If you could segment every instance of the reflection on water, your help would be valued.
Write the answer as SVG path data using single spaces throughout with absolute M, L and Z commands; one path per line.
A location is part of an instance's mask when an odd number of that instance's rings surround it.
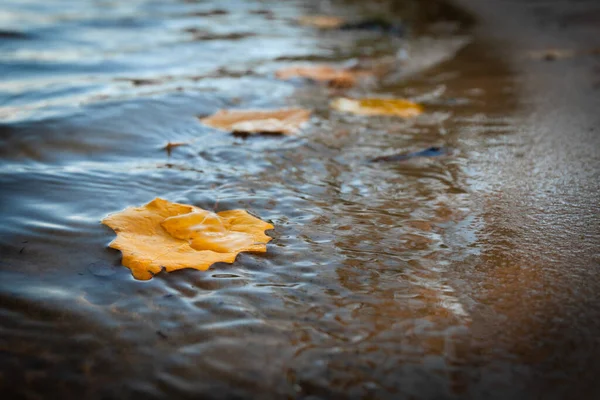
M 392 56 L 402 47 L 409 56 L 398 68 L 396 79 L 452 57 L 465 42 L 465 37 L 399 38 L 364 32 L 321 32 L 290 22 L 302 14 L 327 11 L 344 15 L 361 15 L 354 5 L 333 3 L 327 10 L 301 2 L 225 1 L 8 1 L 0 5 L 0 18 L 6 31 L 0 34 L 0 142 L 0 200 L 3 223 L 0 227 L 1 384 L 10 392 L 33 398 L 50 390 L 58 397 L 119 398 L 142 394 L 149 398 L 184 397 L 236 398 L 385 397 L 450 398 L 484 393 L 473 368 L 482 356 L 472 341 L 470 285 L 487 280 L 461 275 L 460 268 L 480 256 L 486 221 L 474 206 L 472 192 L 487 190 L 475 167 L 479 149 L 511 144 L 512 77 L 502 64 L 475 42 L 456 58 L 408 80 L 392 80 L 382 87 L 357 88 L 348 95 L 370 93 L 411 97 L 427 105 L 425 115 L 406 122 L 387 118 L 367 119 L 329 112 L 327 90 L 301 83 L 275 81 L 272 71 L 302 59 L 341 61 L 372 54 Z M 160 197 L 217 211 L 242 207 L 276 225 L 267 254 L 241 254 L 233 265 L 216 265 L 204 274 L 190 269 L 160 276 L 148 282 L 135 281 L 120 263 L 120 253 L 106 248 L 114 233 L 98 222 L 107 214 Z M 299 104 L 316 110 L 311 126 L 300 137 L 235 137 L 200 125 L 196 118 L 226 107 L 258 108 Z M 436 146 L 453 150 L 443 157 L 409 159 L 401 163 L 368 163 L 371 158 L 387 154 L 418 151 Z M 168 141 L 190 143 L 167 152 L 162 149 Z M 485 75 L 472 67 L 485 65 Z

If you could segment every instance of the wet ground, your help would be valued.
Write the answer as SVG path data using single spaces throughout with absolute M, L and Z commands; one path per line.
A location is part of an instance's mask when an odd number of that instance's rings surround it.
M 13 1 L 0 5 L 0 143 L 0 317 L 0 389 L 14 398 L 328 398 L 499 398 L 594 398 L 599 392 L 600 351 L 599 208 L 599 82 L 597 16 L 593 2 L 492 2 L 458 1 L 476 18 L 476 25 L 467 29 L 469 19 L 456 10 L 409 2 L 363 4 L 350 2 L 180 1 Z M 137 282 L 121 264 L 121 253 L 107 248 L 115 233 L 98 222 L 108 214 L 158 197 L 215 210 L 244 208 L 276 225 L 266 254 L 241 254 L 233 265 L 218 264 L 205 272 L 185 270 Z M 329 111 L 328 100 L 339 92 L 301 81 L 281 82 L 272 75 L 279 68 L 306 62 L 349 63 L 398 57 L 388 78 L 347 91 L 348 96 L 379 95 L 411 98 L 424 104 L 427 112 L 412 120 L 356 117 Z M 268 108 L 300 105 L 316 112 L 300 136 L 240 138 L 203 126 L 197 120 L 222 108 Z M 368 17 L 381 15 L 383 9 L 407 27 L 405 34 L 351 30 L 325 32 L 293 23 L 300 15 L 319 14 Z M 551 60 L 530 53 L 555 47 L 576 52 L 572 56 Z M 399 153 L 415 155 L 406 159 L 369 163 L 369 159 Z M 165 152 L 168 141 L 190 143 Z

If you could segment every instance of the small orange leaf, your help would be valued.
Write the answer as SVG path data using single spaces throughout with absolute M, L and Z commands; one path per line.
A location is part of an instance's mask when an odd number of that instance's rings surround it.
M 368 116 L 395 116 L 404 118 L 408 118 L 420 115 L 423 111 L 423 107 L 416 103 L 403 99 L 368 98 L 362 99 L 336 98 L 331 104 L 332 108 L 339 111 Z
M 164 268 L 168 272 L 186 268 L 205 270 L 215 263 L 220 262 L 233 263 L 237 255 L 242 251 L 267 252 L 266 243 L 272 239 L 265 234 L 265 230 L 274 229 L 272 225 L 252 216 L 243 210 L 232 210 L 215 213 L 193 206 L 175 203 L 158 198 L 141 207 L 131 207 L 102 219 L 102 223 L 113 229 L 118 236 L 108 246 L 120 250 L 123 255 L 122 264 L 129 268 L 136 279 L 145 280 L 150 279 Z
M 290 135 L 295 133 L 300 129 L 301 125 L 309 119 L 311 111 L 299 108 L 291 108 L 289 109 L 267 110 L 221 110 L 211 116 L 199 120 L 206 125 L 219 129 L 235 132 L 244 133 L 273 133 Z
M 298 23 L 304 26 L 309 26 L 321 29 L 335 29 L 340 27 L 346 22 L 344 18 L 334 16 L 316 15 L 310 16 L 304 16 L 299 18 Z
M 372 75 L 365 71 L 342 69 L 337 69 L 330 66 L 297 66 L 280 69 L 275 74 L 277 78 L 285 80 L 297 77 L 306 78 L 314 81 L 326 83 L 332 87 L 341 88 L 346 88 L 354 86 L 359 78 L 363 76 Z

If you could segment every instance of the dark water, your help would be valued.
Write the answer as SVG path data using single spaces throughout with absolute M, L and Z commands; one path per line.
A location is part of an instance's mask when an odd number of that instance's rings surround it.
M 486 304 L 480 302 L 514 267 L 503 264 L 502 252 L 512 248 L 513 225 L 496 224 L 476 205 L 494 193 L 493 182 L 483 175 L 484 152 L 514 147 L 515 78 L 498 57 L 476 41 L 455 55 L 471 38 L 448 32 L 397 37 L 358 31 L 322 32 L 292 23 L 300 15 L 319 13 L 352 16 L 372 15 L 374 6 L 337 2 L 316 4 L 299 1 L 43 1 L 5 0 L 0 7 L 0 142 L 0 255 L 0 385 L 6 393 L 27 398 L 131 398 L 139 394 L 149 398 L 451 398 L 491 396 L 488 388 L 500 385 L 504 393 L 520 390 L 505 378 L 528 369 L 505 345 L 483 348 L 475 343 L 471 311 Z M 241 254 L 233 265 L 216 264 L 207 272 L 188 270 L 160 275 L 148 282 L 136 281 L 120 263 L 120 253 L 107 248 L 115 233 L 98 222 L 109 213 L 159 197 L 218 211 L 243 207 L 276 225 L 266 254 Z M 272 72 L 307 59 L 345 63 L 367 56 L 398 57 L 396 72 L 385 82 L 351 90 L 347 95 L 393 95 L 421 101 L 428 111 L 414 120 L 354 117 L 328 110 L 330 91 L 302 82 L 278 82 Z M 263 108 L 299 105 L 316 110 L 310 124 L 299 136 L 240 138 L 202 126 L 197 119 L 223 108 Z M 432 148 L 452 149 L 440 157 L 415 157 L 400 163 L 368 163 L 371 158 Z M 410 26 L 416 5 L 405 1 L 397 10 Z M 168 153 L 162 148 L 169 142 L 190 142 Z

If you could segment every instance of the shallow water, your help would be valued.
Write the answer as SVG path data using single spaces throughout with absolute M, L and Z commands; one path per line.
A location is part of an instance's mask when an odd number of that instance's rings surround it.
M 488 383 L 514 369 L 527 369 L 508 352 L 501 357 L 481 351 L 473 342 L 472 311 L 510 270 L 498 271 L 502 252 L 511 247 L 514 226 L 493 222 L 478 206 L 486 196 L 494 197 L 493 182 L 482 173 L 488 160 L 480 154 L 496 147 L 517 147 L 513 113 L 518 106 L 514 75 L 492 51 L 464 35 L 411 35 L 401 38 L 366 32 L 322 32 L 292 23 L 297 16 L 320 12 L 345 15 L 368 15 L 373 11 L 341 2 L 319 7 L 305 2 L 65 1 L 3 1 L 0 16 L 5 31 L 0 38 L 0 158 L 1 211 L 0 240 L 0 314 L 3 322 L 0 343 L 3 383 L 9 392 L 34 398 L 50 390 L 58 397 L 123 398 L 143 394 L 149 398 L 185 397 L 230 398 L 387 397 L 450 398 L 487 393 Z M 216 211 L 243 208 L 275 224 L 267 254 L 241 254 L 233 265 L 217 264 L 205 272 L 185 270 L 137 282 L 120 263 L 121 253 L 107 248 L 115 233 L 98 222 L 109 213 L 159 197 Z M 428 112 L 412 120 L 354 117 L 330 111 L 326 105 L 333 92 L 301 81 L 284 82 L 274 79 L 274 70 L 309 59 L 345 63 L 359 56 L 392 56 L 402 49 L 406 52 L 390 80 L 351 90 L 347 95 L 379 94 L 413 98 L 425 104 Z M 222 108 L 266 108 L 301 105 L 316 110 L 309 126 L 296 137 L 263 136 L 240 138 L 201 125 L 197 120 Z M 393 163 L 369 163 L 372 157 L 423 150 L 434 146 L 450 150 L 440 157 L 416 157 Z M 494 364 L 483 383 L 475 366 Z M 189 143 L 167 153 L 163 148 L 169 141 Z

